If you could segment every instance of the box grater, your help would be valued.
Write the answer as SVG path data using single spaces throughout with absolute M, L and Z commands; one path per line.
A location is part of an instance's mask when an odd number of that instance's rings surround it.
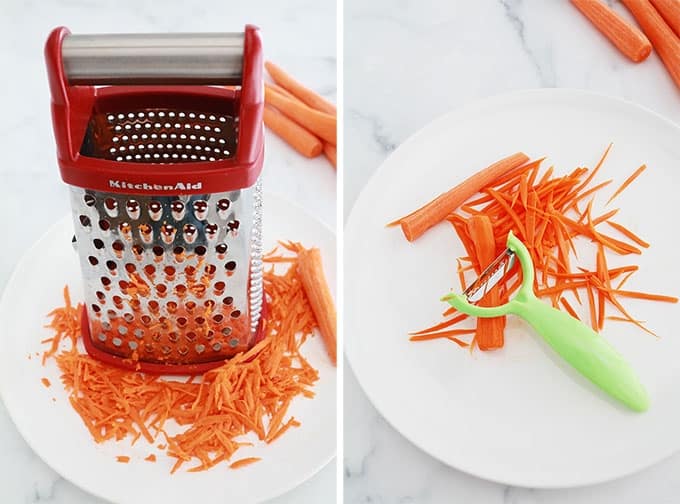
M 261 43 L 258 29 L 247 25 L 243 33 L 201 34 L 71 35 L 67 28 L 57 28 L 49 35 L 45 52 L 52 99 L 53 124 L 62 179 L 69 185 L 75 234 L 74 241 L 80 260 L 85 292 L 83 339 L 89 355 L 106 362 L 142 371 L 184 374 L 201 372 L 252 346 L 262 334 L 264 299 L 262 273 L 262 201 L 260 176 L 263 160 L 263 92 Z

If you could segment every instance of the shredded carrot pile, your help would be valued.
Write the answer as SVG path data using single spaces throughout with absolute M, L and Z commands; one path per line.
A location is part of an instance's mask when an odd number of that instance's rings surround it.
M 490 262 L 479 258 L 477 242 L 470 234 L 470 219 L 482 217 L 491 221 L 496 255 L 506 249 L 506 240 L 510 230 L 522 240 L 530 252 L 536 271 L 534 290 L 538 296 L 549 300 L 554 307 L 565 310 L 578 319 L 576 311 L 564 295 L 571 292 L 577 304 L 586 304 L 590 326 L 596 331 L 602 330 L 605 320 L 617 320 L 631 323 L 654 335 L 643 323 L 630 315 L 621 302 L 622 297 L 676 303 L 676 297 L 626 290 L 622 287 L 639 268 L 634 264 L 613 268 L 608 266 L 607 254 L 638 255 L 650 245 L 624 226 L 612 220 L 619 210 L 615 209 L 593 216 L 594 197 L 612 182 L 610 179 L 594 185 L 593 180 L 603 165 L 610 150 L 611 144 L 593 169 L 580 167 L 563 176 L 555 176 L 553 167 L 541 170 L 542 159 L 530 162 L 489 184 L 447 218 L 463 244 L 467 255 L 458 259 L 458 273 L 462 291 L 466 288 L 465 273 L 472 270 L 478 273 Z M 473 347 L 478 343 L 476 335 L 466 342 L 457 337 L 466 334 L 475 334 L 475 330 L 451 329 L 469 318 L 450 308 L 444 312 L 445 320 L 423 330 L 411 333 L 411 340 L 419 341 L 443 338 L 451 340 L 461 346 Z M 578 238 L 585 238 L 595 244 L 595 268 L 591 270 L 575 265 L 578 256 L 574 242 Z M 516 266 L 500 285 L 499 303 L 505 303 L 521 284 L 521 269 Z M 625 180 L 608 200 L 607 205 L 629 186 L 646 168 L 643 164 Z M 614 307 L 619 316 L 607 316 L 606 307 Z M 609 230 L 602 230 L 604 224 L 609 226 Z M 612 229 L 620 236 L 610 234 Z
M 297 270 L 297 253 L 303 249 L 299 244 L 281 243 L 289 253 L 283 254 L 273 251 L 264 258 L 273 266 L 265 273 L 264 280 L 268 303 L 264 338 L 249 350 L 241 353 L 199 377 L 190 377 L 184 381 L 117 368 L 99 362 L 77 348 L 76 343 L 80 336 L 81 306 L 73 306 L 67 287 L 64 291 L 65 305 L 50 312 L 50 325 L 56 335 L 43 341 L 50 345 L 42 360 L 55 359 L 72 406 L 79 415 L 97 443 L 128 438 L 135 444 L 141 436 L 150 444 L 156 444 L 162 435 L 166 444 L 156 445 L 176 460 L 172 472 L 189 462 L 195 462 L 189 471 L 205 470 L 231 458 L 240 446 L 251 445 L 243 436 L 253 432 L 260 441 L 270 443 L 300 423 L 286 412 L 296 396 L 311 398 L 315 395 L 311 388 L 318 379 L 318 373 L 300 352 L 301 346 L 317 326 Z M 289 263 L 285 273 L 275 272 L 273 263 Z M 232 463 L 231 467 L 238 467 L 257 461 L 251 458 Z M 121 456 L 118 462 L 128 462 Z M 146 460 L 155 461 L 150 455 Z

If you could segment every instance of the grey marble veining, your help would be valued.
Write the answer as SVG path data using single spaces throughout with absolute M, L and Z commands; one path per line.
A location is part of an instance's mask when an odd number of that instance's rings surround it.
M 336 6 L 332 0 L 254 1 L 208 1 L 191 3 L 179 0 L 118 0 L 114 2 L 95 0 L 1 0 L 0 5 L 0 139 L 0 180 L 3 241 L 3 252 L 0 261 L 0 290 L 4 287 L 15 264 L 26 249 L 54 222 L 69 211 L 67 190 L 60 180 L 56 163 L 42 50 L 47 35 L 52 28 L 63 24 L 78 33 L 192 31 L 217 31 L 240 30 L 246 22 L 262 27 L 266 57 L 278 63 L 304 82 L 334 100 L 336 91 Z M 101 502 L 57 475 L 40 460 L 21 438 L 0 401 L 0 503 L 97 504 Z M 265 188 L 296 202 L 331 227 L 335 227 L 335 173 L 324 159 L 305 160 L 273 135 L 266 135 Z M 336 463 L 332 462 L 309 481 L 272 502 L 281 504 L 333 502 L 336 494 Z
M 365 183 L 390 152 L 427 123 L 455 107 L 480 98 L 519 89 L 542 87 L 566 87 L 587 89 L 637 102 L 676 121 L 680 121 L 680 94 L 655 54 L 641 64 L 632 64 L 618 53 L 566 0 L 452 0 L 448 2 L 433 0 L 345 0 L 344 76 L 345 140 L 344 212 L 346 218 Z M 344 389 L 344 460 L 345 502 L 367 504 L 436 504 L 440 503 L 523 504 L 625 504 L 677 502 L 680 491 L 680 454 L 637 474 L 612 482 L 591 487 L 549 491 L 509 487 L 482 480 L 450 468 L 427 455 L 395 431 L 377 412 L 363 392 L 349 366 L 345 367 Z M 630 16 L 617 1 L 608 2 L 630 20 Z

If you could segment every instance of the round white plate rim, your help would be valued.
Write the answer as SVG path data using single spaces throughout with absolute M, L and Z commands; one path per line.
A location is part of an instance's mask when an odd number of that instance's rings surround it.
M 14 410 L 6 405 L 4 389 L 6 385 L 0 379 L 0 398 L 13 424 L 31 450 L 35 453 L 53 470 L 62 477 L 81 489 L 100 499 L 110 502 L 109 497 L 88 483 L 88 481 L 79 474 L 65 474 L 61 470 L 61 464 L 41 454 L 40 447 L 35 444 L 33 438 L 25 429 L 23 424 L 17 420 Z M 37 240 L 27 248 L 15 265 L 8 279 L 0 296 L 0 327 L 4 327 L 4 307 L 12 285 L 17 282 L 24 263 L 27 256 L 40 247 L 44 241 L 48 239 L 52 232 L 62 224 L 65 219 L 71 220 L 70 214 L 65 214 L 51 224 Z M 297 479 L 270 488 L 268 493 L 263 491 L 257 500 L 252 502 L 264 502 L 273 499 L 293 490 L 316 475 L 334 459 L 336 455 L 335 448 L 306 471 L 302 472 Z M 290 207 L 296 212 L 304 215 L 313 221 L 326 232 L 335 237 L 335 233 L 327 224 L 313 216 L 304 208 L 298 204 L 285 198 L 275 192 L 265 191 L 265 197 L 268 203 L 275 200 L 277 205 L 286 205 Z M 332 432 L 334 438 L 337 432 Z
M 634 108 L 680 133 L 680 126 L 661 114 L 637 103 L 618 97 L 576 88 L 535 88 L 518 90 L 489 96 L 459 106 L 435 118 L 406 138 L 379 166 L 371 176 L 354 203 L 345 225 L 343 243 L 352 244 L 354 229 L 358 229 L 360 216 L 357 206 L 372 191 L 372 187 L 383 175 L 392 160 L 407 146 L 439 129 L 440 125 L 466 117 L 476 110 L 488 108 L 495 105 L 506 105 L 514 100 L 531 99 L 577 99 L 582 98 L 607 102 L 620 106 Z M 388 412 L 389 408 L 380 396 L 378 391 L 365 386 L 366 367 L 356 366 L 363 358 L 354 352 L 350 337 L 345 340 L 344 349 L 348 364 L 354 373 L 361 388 L 379 413 L 392 427 L 411 443 L 432 457 L 449 466 L 475 477 L 505 485 L 546 489 L 573 488 L 599 484 L 623 478 L 647 469 L 668 458 L 680 450 L 680 440 L 654 460 L 630 466 L 628 470 L 592 478 L 580 478 L 560 484 L 549 482 L 525 481 L 509 478 L 467 465 L 464 460 L 445 460 L 428 447 L 421 444 L 402 428 L 397 418 L 392 418 Z M 346 245 L 343 260 L 344 264 L 352 260 L 351 248 Z

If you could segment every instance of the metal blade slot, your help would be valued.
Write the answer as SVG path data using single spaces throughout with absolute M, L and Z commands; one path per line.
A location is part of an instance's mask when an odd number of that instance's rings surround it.
M 501 279 L 511 270 L 514 265 L 516 258 L 515 254 L 511 250 L 507 249 L 495 259 L 465 291 L 464 294 L 470 303 L 478 303 L 494 286 L 498 284 Z

